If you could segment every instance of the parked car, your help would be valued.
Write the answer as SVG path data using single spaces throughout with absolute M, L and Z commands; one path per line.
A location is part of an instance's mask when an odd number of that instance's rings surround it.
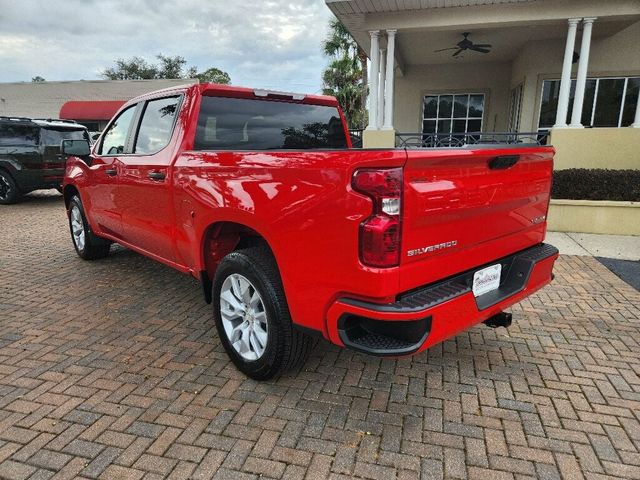
M 60 152 L 61 141 L 65 139 L 88 139 L 88 133 L 85 127 L 74 122 L 66 120 L 48 119 L 32 119 L 20 117 L 2 117 L 0 119 L 0 204 L 10 204 L 19 201 L 21 196 L 34 190 L 56 188 L 60 191 L 64 174 L 64 160 Z
M 107 256 L 113 241 L 201 280 L 205 300 L 213 304 L 213 315 L 221 343 L 236 366 L 253 379 L 268 379 L 300 363 L 311 347 L 313 335 L 320 335 L 335 344 L 375 355 L 398 356 L 418 353 L 482 321 L 491 326 L 509 325 L 511 318 L 504 310 L 550 282 L 558 250 L 544 242 L 551 183 L 553 148 L 534 145 L 502 146 L 498 145 L 440 149 L 352 149 L 343 115 L 333 97 L 287 94 L 208 84 L 163 90 L 131 100 L 115 116 L 96 146 L 80 140 L 63 141 L 63 151 L 68 157 L 64 188 L 72 241 L 79 256 L 89 261 Z

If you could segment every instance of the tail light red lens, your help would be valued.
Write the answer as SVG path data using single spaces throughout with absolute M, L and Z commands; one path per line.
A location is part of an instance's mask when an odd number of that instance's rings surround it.
M 402 168 L 393 168 L 391 169 L 363 169 L 355 172 L 352 183 L 354 190 L 371 198 L 373 205 L 372 215 L 363 222 L 360 227 L 360 259 L 363 264 L 374 267 L 383 268 L 398 266 L 400 258 L 401 234 L 401 213 L 402 185 L 403 173 Z

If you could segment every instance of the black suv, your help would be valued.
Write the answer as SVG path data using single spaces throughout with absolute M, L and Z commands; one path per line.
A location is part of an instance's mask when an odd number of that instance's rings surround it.
M 20 117 L 6 117 L 0 116 L 0 204 L 9 204 L 17 202 L 22 195 L 37 189 L 61 188 L 65 167 L 65 160 L 60 153 L 61 141 L 67 139 L 89 139 L 88 131 L 84 126 L 68 120 L 48 119 L 31 119 Z

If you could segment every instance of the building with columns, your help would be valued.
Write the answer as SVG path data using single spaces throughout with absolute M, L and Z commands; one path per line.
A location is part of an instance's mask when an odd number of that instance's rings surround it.
M 370 61 L 369 124 L 363 134 L 364 147 L 388 147 L 398 144 L 403 137 L 424 138 L 462 138 L 472 132 L 509 132 L 549 139 L 557 149 L 556 168 L 640 168 L 640 0 L 326 0 L 326 4 L 368 54 Z

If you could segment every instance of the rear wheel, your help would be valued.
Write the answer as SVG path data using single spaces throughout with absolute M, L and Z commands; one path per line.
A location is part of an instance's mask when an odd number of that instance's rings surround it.
M 86 260 L 93 260 L 103 258 L 109 254 L 110 248 L 110 242 L 95 235 L 92 231 L 88 223 L 80 200 L 78 196 L 74 196 L 69 203 L 69 222 L 72 239 L 77 254 L 82 258 Z
M 16 203 L 19 199 L 20 193 L 17 187 L 16 183 L 10 174 L 6 171 L 0 170 L 0 204 L 11 204 Z
M 269 249 L 265 247 L 253 247 L 231 253 L 224 258 L 217 269 L 213 284 L 214 315 L 218 334 L 227 353 L 237 368 L 250 377 L 257 380 L 266 380 L 277 376 L 299 365 L 305 360 L 312 345 L 312 339 L 293 327 L 277 266 Z

